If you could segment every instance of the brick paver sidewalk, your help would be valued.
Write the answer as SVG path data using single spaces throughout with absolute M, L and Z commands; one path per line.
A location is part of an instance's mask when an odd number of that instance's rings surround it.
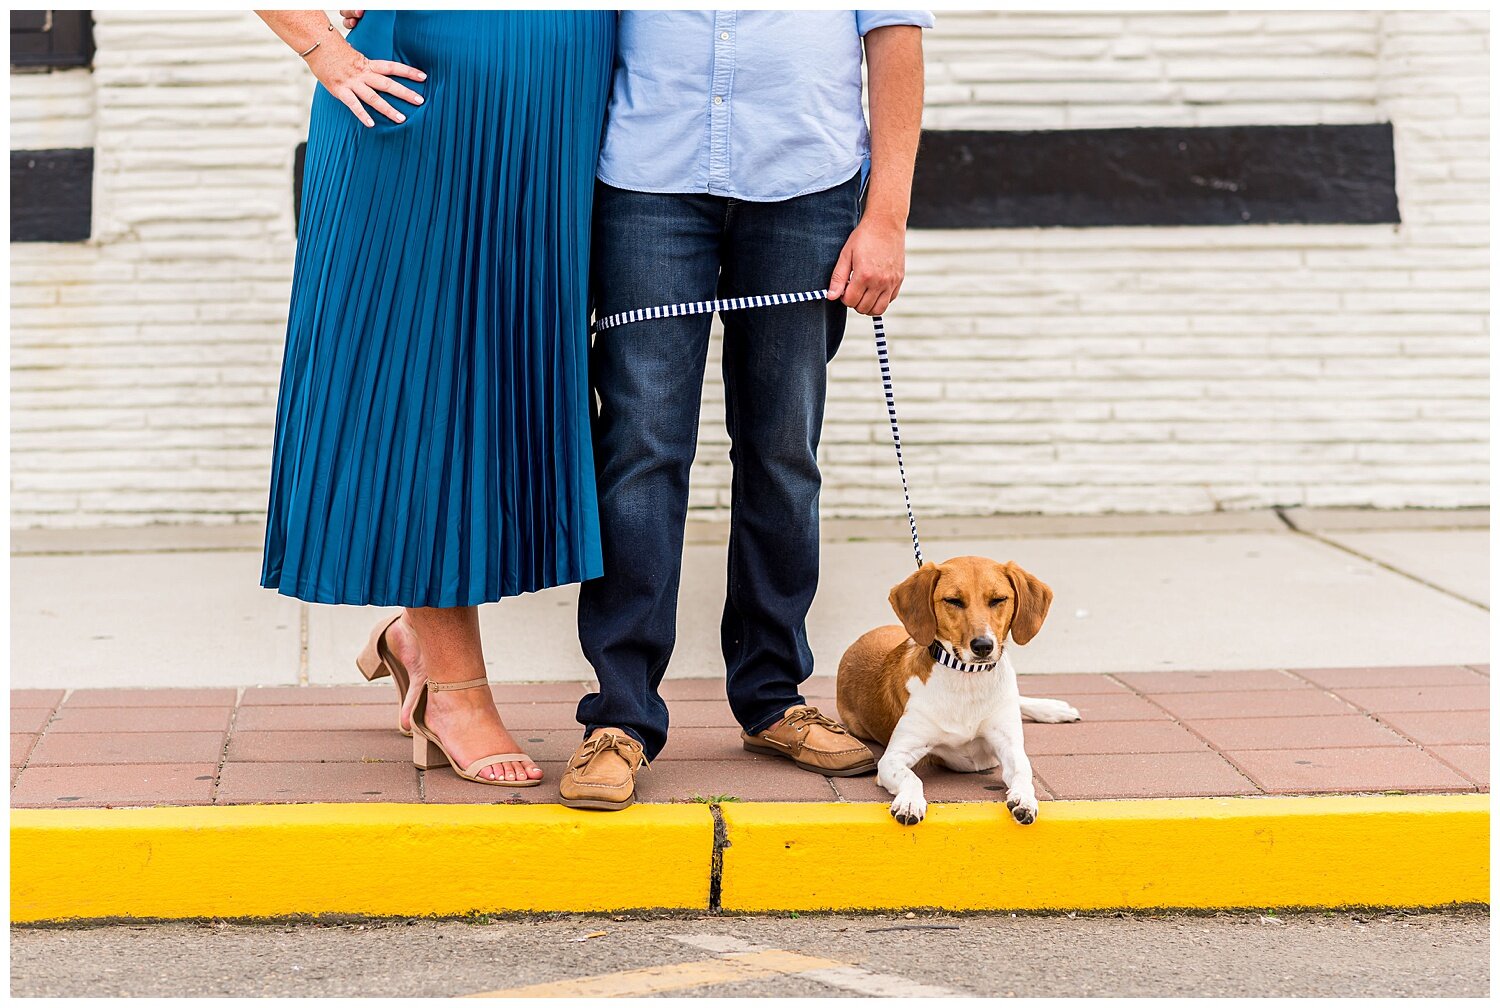
M 1488 666 L 1419 667 L 1021 676 L 1023 693 L 1067 699 L 1081 710 L 1084 721 L 1062 725 L 1025 725 L 1026 741 L 1042 798 L 1074 799 L 1375 792 L 1488 791 Z M 585 683 L 503 684 L 493 689 L 508 725 L 547 773 L 541 787 L 512 789 L 466 783 L 446 769 L 418 773 L 410 763 L 410 742 L 395 732 L 395 690 L 384 683 L 366 686 L 11 691 L 12 804 L 15 808 L 368 801 L 456 803 L 557 801 L 556 783 L 580 733 L 573 714 Z M 640 780 L 639 797 L 648 803 L 716 799 L 796 801 L 889 801 L 872 777 L 830 780 L 742 750 L 719 679 L 668 680 L 673 726 L 669 748 Z M 1002 789 L 994 774 L 923 773 L 930 801 L 994 800 Z M 809 700 L 832 712 L 832 679 L 816 678 L 806 685 Z

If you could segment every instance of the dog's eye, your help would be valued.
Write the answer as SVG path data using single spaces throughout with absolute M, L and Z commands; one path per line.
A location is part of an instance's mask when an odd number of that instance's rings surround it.
M 964 601 L 958 598 L 950 597 L 943 599 L 945 603 L 956 608 L 961 609 L 966 608 Z
M 1001 597 L 990 600 L 989 605 L 992 609 L 993 608 L 1007 601 L 1007 597 Z

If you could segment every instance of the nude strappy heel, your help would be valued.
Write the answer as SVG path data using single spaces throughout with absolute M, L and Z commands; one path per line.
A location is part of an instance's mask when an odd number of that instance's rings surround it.
M 507 762 L 534 762 L 529 755 L 522 753 L 507 753 L 483 757 L 462 768 L 455 762 L 442 743 L 425 724 L 426 703 L 430 692 L 488 687 L 488 679 L 483 677 L 456 683 L 447 683 L 428 680 L 417 699 L 412 713 L 413 735 L 413 763 L 420 769 L 429 770 L 448 764 L 461 778 L 482 784 L 515 787 L 528 787 L 540 784 L 541 780 L 527 777 L 519 780 L 491 779 L 478 776 L 479 771 L 494 765 Z
M 375 627 L 370 636 L 366 646 L 356 659 L 356 665 L 364 677 L 370 681 L 387 676 L 392 678 L 398 692 L 398 731 L 409 738 L 413 733 L 400 724 L 400 708 L 404 706 L 410 680 L 408 670 L 390 649 L 385 639 L 386 632 L 404 614 L 399 611 Z

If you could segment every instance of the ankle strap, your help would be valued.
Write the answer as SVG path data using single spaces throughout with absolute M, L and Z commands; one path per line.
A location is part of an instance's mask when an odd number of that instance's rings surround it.
M 456 683 L 440 682 L 428 679 L 425 687 L 430 691 L 442 691 L 459 690 L 489 686 L 489 681 L 485 676 Z

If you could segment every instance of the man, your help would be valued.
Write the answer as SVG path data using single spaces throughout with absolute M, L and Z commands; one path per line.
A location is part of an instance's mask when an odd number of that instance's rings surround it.
M 824 409 L 827 367 L 842 339 L 846 306 L 868 315 L 884 313 L 903 280 L 905 229 L 922 109 L 922 28 L 934 24 L 926 11 L 763 12 L 760 11 L 622 11 L 614 84 L 598 174 L 593 255 L 596 316 L 656 305 L 829 287 L 831 300 L 724 313 L 723 371 L 733 468 L 727 596 L 721 627 L 729 701 L 747 748 L 786 757 L 804 769 L 837 776 L 873 772 L 876 761 L 863 744 L 803 700 L 798 687 L 813 671 L 804 623 L 818 577 L 818 445 Z M 564 805 L 619 809 L 633 802 L 635 773 L 666 744 L 669 712 L 657 691 L 672 652 L 687 503 L 711 317 L 702 315 L 634 322 L 596 336 L 590 375 L 599 400 L 594 437 L 606 574 L 581 586 L 579 638 L 600 684 L 577 708 L 587 735 L 559 782 Z M 867 131 L 861 100 L 861 44 L 868 63 L 871 122 Z
M 721 627 L 729 701 L 747 748 L 788 758 L 803 769 L 836 776 L 874 772 L 877 763 L 867 747 L 803 699 L 798 688 L 813 670 L 804 624 L 818 578 L 818 447 L 826 392 L 826 368 L 842 340 L 846 309 L 881 315 L 897 295 L 904 276 L 904 240 L 924 92 L 921 29 L 934 25 L 928 11 L 772 12 L 767 11 L 621 11 L 615 74 L 595 193 L 592 285 L 596 317 L 663 304 L 829 288 L 829 299 L 724 314 L 723 372 L 733 468 L 727 596 Z M 581 700 L 577 713 L 586 735 L 559 783 L 564 805 L 615 810 L 633 803 L 635 775 L 666 743 L 669 712 L 657 691 L 672 652 L 691 463 L 712 317 L 700 315 L 635 322 L 596 337 L 590 375 L 599 403 L 593 434 L 606 574 L 582 585 L 579 607 L 579 639 L 601 687 Z M 870 123 L 867 129 L 862 104 L 861 57 L 868 63 Z M 351 28 L 363 12 L 340 11 Z

